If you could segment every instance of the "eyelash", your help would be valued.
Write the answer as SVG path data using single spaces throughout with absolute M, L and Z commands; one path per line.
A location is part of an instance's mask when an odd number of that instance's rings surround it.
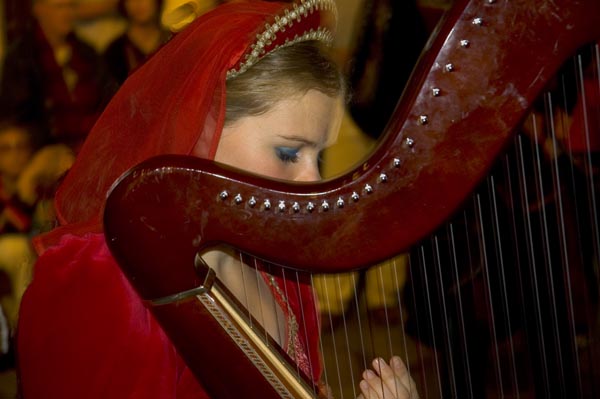
M 298 161 L 299 157 L 298 152 L 299 154 L 299 149 L 295 148 L 279 147 L 275 149 L 275 151 L 277 156 L 282 162 L 287 163 L 295 163 Z

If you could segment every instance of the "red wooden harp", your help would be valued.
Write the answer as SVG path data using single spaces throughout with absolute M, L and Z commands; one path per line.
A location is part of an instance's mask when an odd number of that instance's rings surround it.
M 537 397 L 589 397 L 600 393 L 600 384 L 584 382 L 582 362 L 598 360 L 597 348 L 578 356 L 575 326 L 576 303 L 556 304 L 584 289 L 585 279 L 570 280 L 576 264 L 590 263 L 593 276 L 598 267 L 598 226 L 593 151 L 583 154 L 583 180 L 589 191 L 578 194 L 577 200 L 556 202 L 560 229 L 544 225 L 539 234 L 546 248 L 539 257 L 534 243 L 521 251 L 518 244 L 536 242 L 532 202 L 528 199 L 525 149 L 530 149 L 518 133 L 540 103 L 548 110 L 554 109 L 548 95 L 540 96 L 566 62 L 573 62 L 581 72 L 574 81 L 580 87 L 598 91 L 598 51 L 600 3 L 596 0 L 554 1 L 463 0 L 452 6 L 424 51 L 378 147 L 367 160 L 343 176 L 316 184 L 292 184 L 259 178 L 206 160 L 181 156 L 158 156 L 135 167 L 115 182 L 106 204 L 104 227 L 110 249 L 141 297 L 153 304 L 152 311 L 207 391 L 216 398 L 239 397 L 239 392 L 252 392 L 252 397 L 319 397 L 319 391 L 267 340 L 259 343 L 260 328 L 248 327 L 208 268 L 198 261 L 197 253 L 214 244 L 225 243 L 246 253 L 295 272 L 326 273 L 359 270 L 409 250 L 413 313 L 426 315 L 413 326 L 434 350 L 433 372 L 422 365 L 411 370 L 421 385 L 421 397 L 479 397 L 477 377 L 492 379 L 501 397 L 505 390 L 518 393 L 523 378 Z M 531 366 L 544 365 L 542 374 L 523 377 L 516 352 L 502 360 L 499 345 L 513 346 L 515 319 L 507 316 L 513 305 L 523 327 L 525 339 L 536 353 L 526 358 Z M 569 61 L 586 44 L 595 86 L 584 86 L 582 57 Z M 496 349 L 489 358 L 492 377 L 481 375 L 476 357 L 491 346 Z M 570 238 L 586 231 L 591 242 L 575 249 L 578 260 L 570 256 Z M 561 197 L 559 166 L 551 163 L 549 180 L 556 198 Z M 478 307 L 460 287 L 481 290 Z M 542 177 L 531 180 L 539 197 L 545 198 Z M 478 341 L 479 329 L 466 326 L 484 324 L 487 338 Z M 579 219 L 565 223 L 566 210 L 579 214 Z M 558 256 L 554 252 L 551 237 L 558 230 Z M 458 239 L 458 229 L 475 234 L 471 238 Z M 513 275 L 528 277 L 515 285 L 508 285 Z M 496 205 L 504 197 L 509 205 L 500 213 Z M 235 385 L 221 377 L 226 373 L 235 373 Z M 548 301 L 550 324 L 546 325 L 544 303 Z M 519 190 L 498 180 L 521 183 Z M 547 264 L 563 264 L 558 273 Z M 585 122 L 598 117 L 590 114 L 587 106 Z M 540 154 L 531 164 L 541 168 Z M 539 302 L 532 311 L 525 302 Z M 481 286 L 470 286 L 476 275 Z M 510 166 L 509 158 L 515 158 L 517 167 Z M 494 236 L 488 245 L 485 235 Z

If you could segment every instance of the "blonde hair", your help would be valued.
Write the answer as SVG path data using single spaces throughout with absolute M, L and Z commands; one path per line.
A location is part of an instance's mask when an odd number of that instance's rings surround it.
M 260 115 L 270 110 L 277 102 L 295 95 L 302 95 L 313 89 L 321 92 L 331 97 L 345 97 L 347 92 L 345 80 L 338 66 L 328 55 L 319 41 L 307 41 L 280 48 L 267 55 L 245 72 L 227 81 L 226 94 L 226 111 L 225 124 L 231 124 L 244 117 Z

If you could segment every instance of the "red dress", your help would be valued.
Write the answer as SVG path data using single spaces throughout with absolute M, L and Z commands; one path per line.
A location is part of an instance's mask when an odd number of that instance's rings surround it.
M 21 389 L 24 398 L 90 398 L 199 398 L 208 397 L 149 310 L 145 306 L 115 261 L 105 243 L 104 234 L 91 233 L 84 236 L 64 235 L 58 245 L 45 251 L 36 263 L 33 282 L 26 291 L 21 304 L 17 340 Z M 318 382 L 321 371 L 318 353 L 318 330 L 316 308 L 308 285 L 285 281 L 273 275 L 279 285 L 286 284 L 285 291 L 290 293 L 283 310 L 289 309 L 298 322 L 306 324 L 307 328 L 300 328 L 292 341 L 285 343 L 286 349 L 293 352 L 298 366 Z M 304 331 L 314 332 L 309 338 L 303 335 Z M 283 300 L 273 293 L 281 305 Z M 310 365 L 308 359 L 314 359 Z
M 201 398 L 207 395 L 178 354 L 168 337 L 138 296 L 114 260 L 105 243 L 101 224 L 104 202 L 113 182 L 127 170 L 142 161 L 159 154 L 182 154 L 214 159 L 225 118 L 225 93 L 227 72 L 239 67 L 253 51 L 259 33 L 272 35 L 271 45 L 283 43 L 294 35 L 312 32 L 330 19 L 314 3 L 298 18 L 303 22 L 294 24 L 297 29 L 283 29 L 276 35 L 268 28 L 297 4 L 253 1 L 227 3 L 203 15 L 177 35 L 130 76 L 112 100 L 88 136 L 77 158 L 56 194 L 55 206 L 61 226 L 36 240 L 38 248 L 47 248 L 37 261 L 32 282 L 22 299 L 17 332 L 17 348 L 20 389 L 25 399 L 161 398 Z M 285 345 L 300 368 L 315 381 L 319 381 L 321 370 L 318 348 L 318 319 L 312 290 L 306 285 L 273 274 L 272 278 L 287 296 L 284 303 L 273 287 L 272 292 L 287 317 L 303 324 Z
M 168 338 L 140 299 L 116 264 L 107 247 L 102 234 L 91 234 L 84 237 L 65 236 L 59 245 L 48 250 L 40 257 L 36 265 L 35 278 L 23 297 L 19 322 L 17 341 L 19 360 L 20 387 L 24 398 L 88 398 L 199 398 L 208 397 L 178 354 Z

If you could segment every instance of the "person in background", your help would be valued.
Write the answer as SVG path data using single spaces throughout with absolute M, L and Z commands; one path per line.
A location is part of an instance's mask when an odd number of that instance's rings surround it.
M 29 30 L 9 46 L 4 64 L 2 80 L 0 84 L 0 116 L 14 118 L 20 122 L 36 125 L 40 134 L 34 138 L 36 147 L 51 143 L 64 143 L 77 152 L 105 105 L 114 93 L 116 86 L 109 76 L 102 60 L 93 48 L 77 38 L 73 32 L 75 14 L 74 10 L 75 0 L 33 0 L 31 11 L 32 17 Z
M 117 8 L 118 0 L 79 0 L 74 4 L 75 20 L 75 25 L 74 29 L 76 34 L 79 38 L 92 46 L 98 54 L 102 54 L 106 49 L 109 44 L 126 30 L 127 23 L 124 17 L 118 12 Z
M 34 252 L 29 239 L 29 233 L 32 223 L 33 207 L 20 198 L 17 187 L 20 176 L 32 158 L 34 151 L 31 141 L 32 133 L 28 127 L 17 124 L 11 121 L 4 121 L 0 126 L 0 269 L 6 276 L 8 280 L 8 290 L 0 299 L 2 310 L 7 319 L 8 328 L 12 332 L 16 326 L 19 302 L 23 292 L 30 278 L 31 267 L 35 258 Z
M 142 64 L 150 54 L 154 53 L 158 48 L 168 40 L 170 33 L 161 26 L 160 19 L 163 0 L 119 0 L 118 9 L 128 22 L 127 30 L 110 44 L 104 54 L 105 61 L 112 75 L 119 84 L 123 83 L 130 73 Z
M 71 165 L 75 156 L 66 145 L 48 145 L 38 150 L 33 144 L 34 127 L 18 123 L 12 120 L 4 120 L 0 125 L 0 268 L 7 276 L 9 285 L 8 294 L 0 298 L 0 304 L 7 318 L 8 324 L 12 332 L 16 326 L 20 300 L 31 278 L 31 270 L 36 257 L 30 240 L 34 234 L 51 229 L 47 226 L 53 217 L 51 201 L 56 183 L 62 175 Z

